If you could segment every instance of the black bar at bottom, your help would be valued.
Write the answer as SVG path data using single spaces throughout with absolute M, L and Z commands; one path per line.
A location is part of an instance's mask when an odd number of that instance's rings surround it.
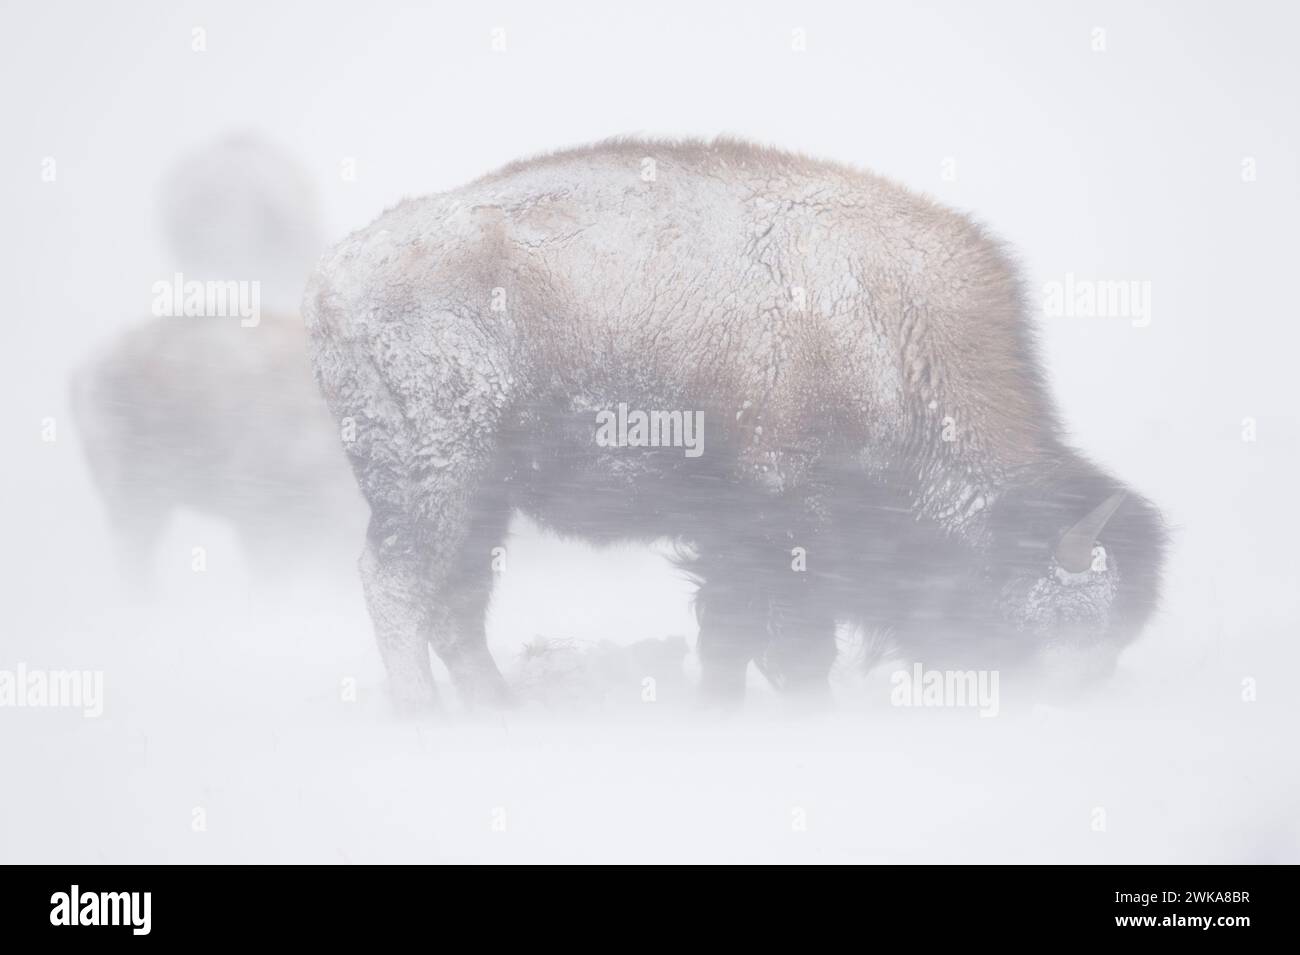
M 334 945 L 425 937 L 430 946 L 442 931 L 450 944 L 468 929 L 490 943 L 517 933 L 539 945 L 581 940 L 668 945 L 675 936 L 699 944 L 699 929 L 733 940 L 753 933 L 761 941 L 807 942 L 855 935 L 870 945 L 877 929 L 921 933 L 926 942 L 1097 938 L 1180 944 L 1196 936 L 1221 944 L 1295 936 L 1289 905 L 1292 867 L 878 867 L 856 871 L 734 873 L 722 883 L 716 875 L 697 887 L 690 872 L 671 877 L 659 871 L 602 878 L 591 886 L 581 872 L 540 881 L 526 875 L 520 885 L 501 873 L 482 886 L 475 877 L 412 867 L 139 866 L 7 867 L 8 887 L 0 896 L 0 933 L 8 941 L 103 943 L 286 941 Z

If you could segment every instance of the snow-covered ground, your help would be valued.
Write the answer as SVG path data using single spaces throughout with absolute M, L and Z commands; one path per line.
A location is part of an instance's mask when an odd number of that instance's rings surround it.
M 73 19 L 35 3 L 9 4 L 0 36 L 0 94 L 8 140 L 0 160 L 0 253 L 12 269 L 0 396 L 6 419 L 0 666 L 103 671 L 104 714 L 89 720 L 75 710 L 0 708 L 0 862 L 754 861 L 1300 862 L 1300 598 L 1296 506 L 1300 421 L 1295 404 L 1297 160 L 1295 14 L 1260 2 L 1219 17 L 1171 3 L 1052 12 L 1030 2 L 977 11 L 958 3 L 880 13 L 836 4 L 655 5 L 639 23 L 581 4 L 543 17 L 526 4 L 500 7 L 510 50 L 492 53 L 494 21 L 459 6 L 343 12 L 239 3 L 187 10 L 157 1 L 114 10 L 90 3 Z M 185 148 L 246 125 L 294 147 L 316 175 L 334 232 L 362 225 L 399 196 L 450 187 L 516 156 L 623 132 L 737 133 L 874 168 L 980 215 L 1018 251 L 1031 293 L 1063 275 L 1152 281 L 1151 324 L 1040 318 L 1051 379 L 1078 444 L 1158 503 L 1175 529 L 1162 611 L 1110 682 L 1085 699 L 1036 703 L 1009 695 L 998 714 L 891 706 L 888 664 L 869 676 L 840 673 L 833 713 L 794 714 L 755 676 L 745 712 L 727 717 L 694 709 L 690 591 L 653 549 L 588 550 L 516 525 L 489 622 L 493 652 L 521 690 L 522 704 L 507 715 L 463 714 L 447 687 L 445 716 L 403 720 L 392 713 L 354 571 L 349 562 L 291 583 L 250 577 L 232 530 L 199 514 L 180 514 L 158 546 L 155 600 L 135 605 L 120 593 L 114 549 L 82 460 L 65 396 L 69 368 L 148 309 L 150 283 L 171 273 L 156 245 L 150 198 L 163 169 Z M 790 52 L 794 27 L 807 28 L 808 52 Z M 207 571 L 190 570 L 195 545 L 207 548 Z M 42 158 L 57 158 L 57 180 L 41 181 Z M 206 29 L 207 53 L 192 50 L 194 27 Z
M 492 650 L 522 688 L 520 709 L 505 715 L 465 714 L 448 688 L 445 717 L 401 720 L 390 711 L 358 588 L 345 567 L 330 587 L 309 582 L 267 607 L 217 526 L 194 515 L 178 519 L 160 554 L 161 603 L 142 612 L 115 602 L 105 541 L 67 531 L 98 523 L 88 500 L 84 512 L 50 529 L 79 569 L 59 594 L 14 594 L 21 624 L 6 642 L 6 658 L 33 666 L 98 668 L 105 672 L 105 711 L 98 720 L 59 710 L 0 710 L 0 746 L 7 768 L 0 841 L 6 861 L 882 861 L 1279 862 L 1300 860 L 1300 777 L 1296 757 L 1296 590 L 1275 561 L 1221 556 L 1272 553 L 1291 533 L 1284 524 L 1180 529 L 1165 609 L 1147 636 L 1126 654 L 1120 674 L 1091 698 L 1054 706 L 1007 699 L 994 719 L 971 710 L 900 708 L 890 704 L 889 664 L 866 679 L 840 674 L 834 713 L 795 715 L 755 676 L 746 712 L 729 718 L 695 710 L 691 697 L 689 590 L 653 550 L 637 548 L 598 552 L 546 538 L 517 523 L 491 619 Z M 540 682 L 526 645 L 547 638 L 585 649 L 589 672 L 574 676 L 575 653 Z M 208 572 L 191 573 L 189 543 L 197 537 L 210 543 Z M 601 641 L 624 646 L 642 641 L 639 658 L 627 663 Z M 643 701 L 646 675 L 655 677 L 655 702 Z M 1246 678 L 1256 680 L 1257 699 L 1242 700 Z

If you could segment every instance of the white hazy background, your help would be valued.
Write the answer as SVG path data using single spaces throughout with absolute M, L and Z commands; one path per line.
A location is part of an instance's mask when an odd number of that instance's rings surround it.
M 103 669 L 105 714 L 0 708 L 0 862 L 463 861 L 855 861 L 1300 862 L 1298 823 L 1297 378 L 1297 7 L 1287 3 L 784 3 L 129 3 L 4 1 L 0 18 L 0 248 L 9 312 L 2 328 L 4 430 L 1 667 Z M 69 369 L 149 312 L 152 282 L 168 276 L 155 197 L 161 175 L 181 154 L 242 129 L 262 134 L 295 155 L 314 177 L 333 241 L 405 196 L 449 189 L 516 157 L 618 134 L 741 136 L 871 168 L 974 214 L 1017 250 L 1034 303 L 1044 283 L 1065 276 L 1152 282 L 1152 321 L 1036 318 L 1057 397 L 1077 444 L 1159 504 L 1175 529 L 1163 611 L 1111 682 L 1087 699 L 1053 706 L 1004 706 L 1002 714 L 891 708 L 887 673 L 838 686 L 836 713 L 792 721 L 760 686 L 740 719 L 704 720 L 678 699 L 643 705 L 638 682 L 606 688 L 603 700 L 527 707 L 509 716 L 402 721 L 390 712 L 377 653 L 352 570 L 264 599 L 228 528 L 198 514 L 180 514 L 159 546 L 160 604 L 141 612 L 120 600 L 109 533 L 82 460 L 65 394 Z M 599 553 L 541 537 L 519 524 L 490 618 L 493 652 L 509 671 L 523 643 L 539 637 L 595 641 L 695 635 L 687 589 L 648 548 Z M 207 546 L 209 574 L 190 573 L 190 547 Z M 340 680 L 358 680 L 359 701 L 340 702 Z M 41 182 L 42 158 L 57 159 L 57 182 Z M 57 441 L 41 441 L 42 419 L 57 420 Z M 793 29 L 806 29 L 807 52 L 791 51 Z M 1242 441 L 1244 418 L 1257 419 L 1258 441 Z M 207 52 L 191 50 L 193 28 L 206 30 Z M 1242 181 L 1243 158 L 1255 158 L 1257 181 Z M 1106 52 L 1092 52 L 1094 27 L 1106 30 Z M 507 52 L 490 48 L 496 27 L 505 28 Z M 355 159 L 356 181 L 339 177 L 344 159 Z

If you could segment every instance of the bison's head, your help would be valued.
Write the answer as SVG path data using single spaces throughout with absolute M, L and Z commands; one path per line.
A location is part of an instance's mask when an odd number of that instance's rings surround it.
M 1016 635 L 1015 642 L 1035 655 L 1052 682 L 1076 685 L 1109 673 L 1122 647 L 1135 637 L 1154 606 L 1163 536 L 1155 510 L 1137 496 L 1112 487 L 1104 495 L 1092 480 L 1063 489 L 1061 485 L 1018 498 L 1001 514 L 991 568 L 1002 629 Z

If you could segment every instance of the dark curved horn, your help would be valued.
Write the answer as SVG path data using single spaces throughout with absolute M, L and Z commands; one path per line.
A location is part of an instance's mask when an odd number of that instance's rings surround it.
M 1092 562 L 1092 547 L 1106 524 L 1126 497 L 1126 492 L 1120 491 L 1113 494 L 1067 531 L 1058 545 L 1055 556 L 1058 563 L 1070 573 L 1082 573 L 1090 567 Z

